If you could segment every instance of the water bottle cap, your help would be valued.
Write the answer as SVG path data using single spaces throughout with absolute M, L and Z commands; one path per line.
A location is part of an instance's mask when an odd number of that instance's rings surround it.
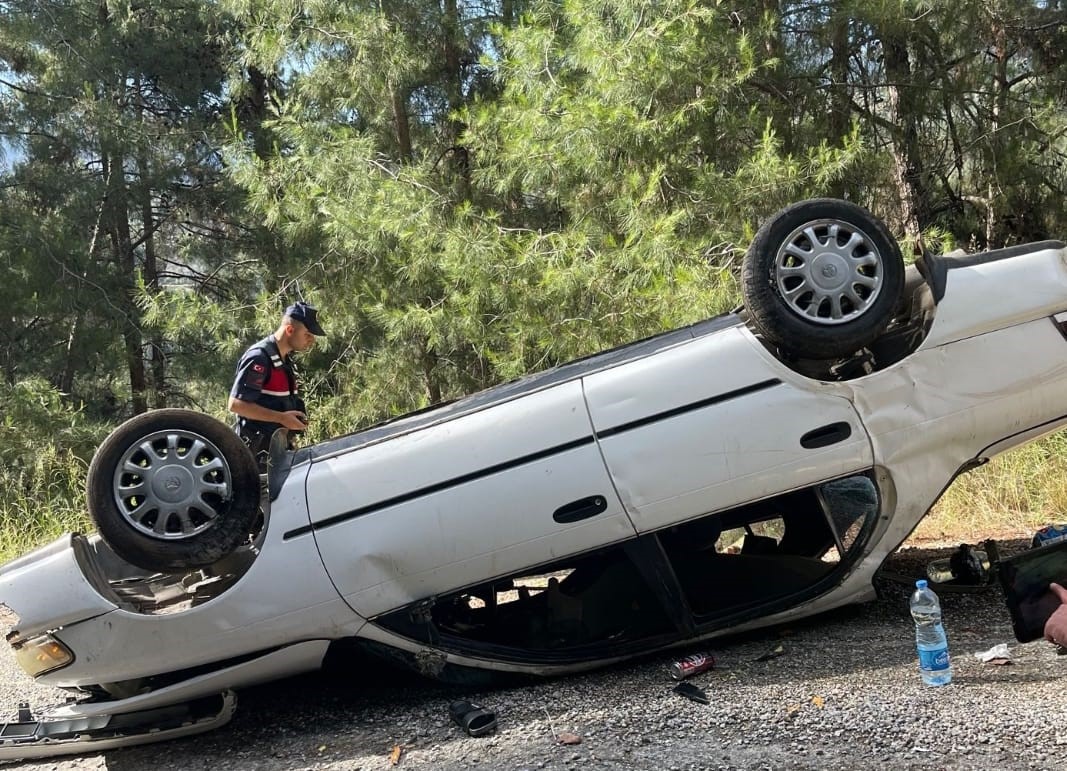
M 920 590 L 927 588 L 928 584 L 927 580 L 923 579 L 916 580 L 916 588 Z

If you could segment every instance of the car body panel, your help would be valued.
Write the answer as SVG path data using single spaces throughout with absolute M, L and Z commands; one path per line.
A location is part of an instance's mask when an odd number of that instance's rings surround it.
M 1035 439 L 1034 426 L 1046 434 L 1067 424 L 1067 342 L 1049 319 L 1044 318 L 929 349 L 922 349 L 895 366 L 856 382 L 856 405 L 870 433 L 877 458 L 899 479 L 907 479 L 907 490 L 893 511 L 894 531 L 874 549 L 867 560 L 878 563 L 906 537 L 961 469 L 990 455 L 992 447 L 1001 453 L 1014 445 L 1010 437 Z
M 664 332 L 525 376 L 458 399 L 394 418 L 356 432 L 296 450 L 294 463 L 311 458 L 317 460 L 357 449 L 452 421 L 458 418 L 568 382 L 576 381 L 589 374 L 622 365 L 724 329 L 744 326 L 738 314 L 728 313 L 680 328 Z
M 320 552 L 336 587 L 357 612 L 369 618 L 440 592 L 636 535 L 615 493 L 593 439 L 579 381 L 572 381 L 460 417 L 432 431 L 421 431 L 314 462 L 308 477 L 308 500 Z M 592 517 L 568 524 L 555 521 L 554 512 L 578 500 L 600 496 L 605 508 Z
M 983 261 L 984 254 L 941 257 L 947 267 L 945 296 L 940 300 L 929 332 L 921 344 L 919 349 L 932 349 L 958 340 L 1053 315 L 1064 309 L 1065 288 L 1067 284 L 1067 248 L 1042 248 L 1013 255 L 1009 258 Z
M 736 504 L 870 467 L 873 461 L 870 444 L 859 418 L 847 399 L 812 381 L 805 382 L 765 355 L 746 330 L 735 327 L 626 365 L 587 376 L 585 383 L 586 398 L 608 468 L 638 532 L 647 532 Z M 803 436 L 831 426 L 839 433 L 832 443 L 811 449 L 801 446 Z
M 240 662 L 209 672 L 194 675 L 177 683 L 121 699 L 121 709 L 116 711 L 116 702 L 104 701 L 68 704 L 57 707 L 51 712 L 51 716 L 61 718 L 99 716 L 127 712 L 135 712 L 187 701 L 233 688 L 242 688 L 284 677 L 318 669 L 329 647 L 329 640 L 316 639 L 297 642 L 250 657 Z
M 71 623 L 101 615 L 117 609 L 116 603 L 104 597 L 85 577 L 85 560 L 80 560 L 76 549 L 79 542 L 69 533 L 0 569 L 0 595 L 4 603 L 17 618 L 8 619 L 8 623 L 18 629 L 17 639 L 26 639 Z
M 204 701 L 186 705 L 176 705 L 172 702 L 163 707 L 144 711 L 110 712 L 96 715 L 69 714 L 61 717 L 53 713 L 11 723 L 0 724 L 0 761 L 21 760 L 105 752 L 109 750 L 185 737 L 213 730 L 229 722 L 236 708 L 236 694 L 228 689 L 205 705 Z M 19 712 L 29 712 L 28 708 L 20 708 Z

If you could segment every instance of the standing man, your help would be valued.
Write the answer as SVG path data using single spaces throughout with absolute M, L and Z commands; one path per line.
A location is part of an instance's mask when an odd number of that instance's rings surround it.
M 305 302 L 298 302 L 286 308 L 277 330 L 273 334 L 254 344 L 240 357 L 228 404 L 229 410 L 238 416 L 237 431 L 256 457 L 261 473 L 265 473 L 270 441 L 273 432 L 281 427 L 294 431 L 301 431 L 307 428 L 307 416 L 303 399 L 299 396 L 297 379 L 290 357 L 290 353 L 306 351 L 312 347 L 316 337 L 325 334 L 317 319 L 317 308 Z

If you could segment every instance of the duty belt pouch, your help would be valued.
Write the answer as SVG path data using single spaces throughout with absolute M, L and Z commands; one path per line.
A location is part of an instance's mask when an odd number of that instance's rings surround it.
M 245 430 L 240 433 L 241 438 L 249 448 L 261 468 L 265 465 L 269 450 L 271 434 L 266 432 L 252 431 Z

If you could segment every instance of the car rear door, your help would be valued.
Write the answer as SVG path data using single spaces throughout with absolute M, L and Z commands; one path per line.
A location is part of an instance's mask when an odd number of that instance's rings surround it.
M 327 571 L 344 598 L 360 614 L 368 618 L 431 597 L 635 536 L 635 531 L 614 491 L 593 435 L 579 380 L 572 380 L 356 450 L 314 460 L 306 484 L 313 531 Z
M 844 388 L 807 379 L 783 367 L 741 326 L 710 334 L 642 359 L 586 376 L 586 397 L 596 435 L 614 484 L 638 532 L 647 532 L 742 503 L 869 468 L 872 464 L 871 442 Z

